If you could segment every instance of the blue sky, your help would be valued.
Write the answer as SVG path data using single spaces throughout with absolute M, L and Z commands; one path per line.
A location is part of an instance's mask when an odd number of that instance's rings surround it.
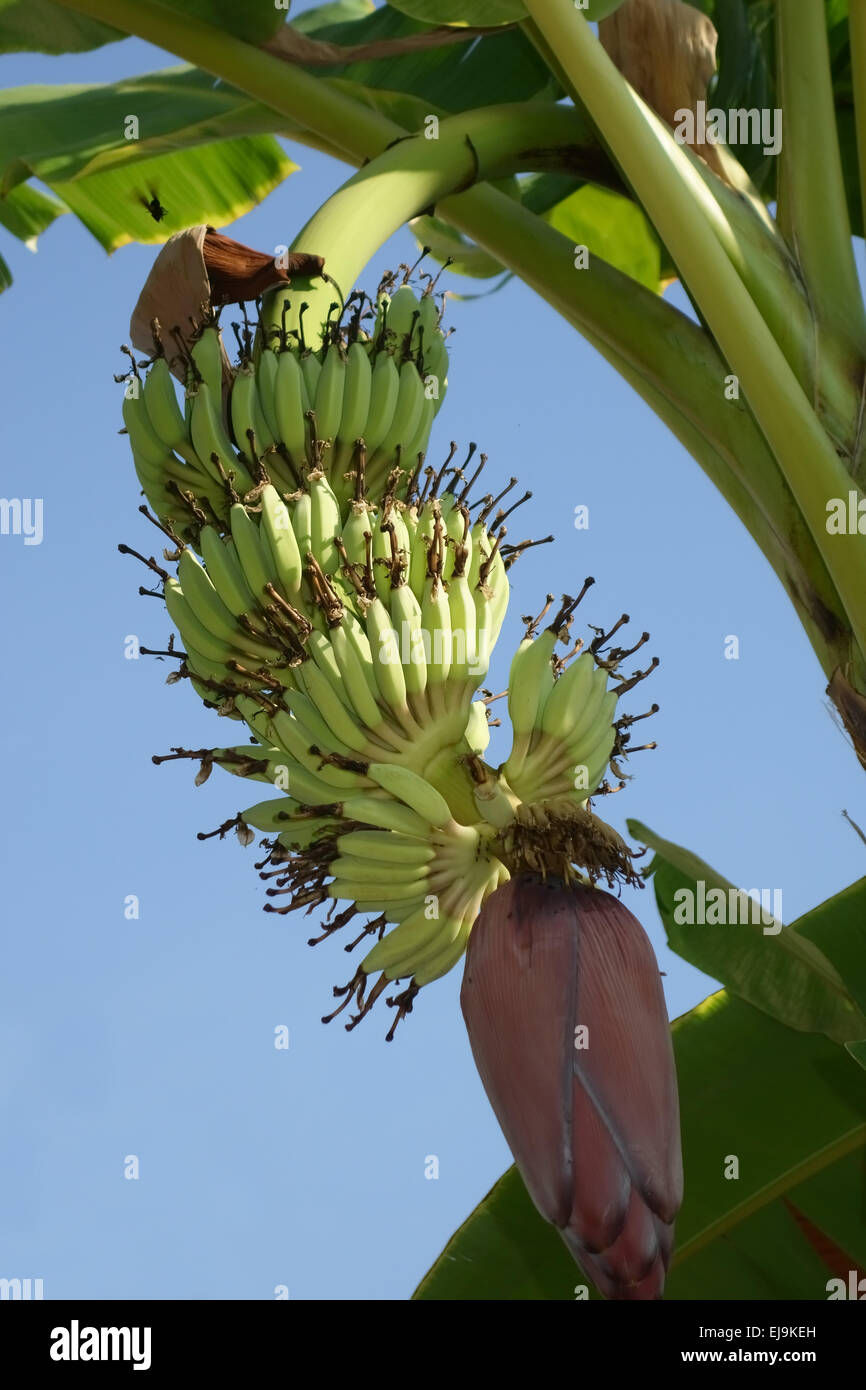
M 2 1276 L 43 1278 L 45 1297 L 272 1298 L 278 1284 L 300 1299 L 404 1299 L 510 1158 L 475 1071 L 458 1007 L 460 969 L 425 991 L 392 1045 L 384 1043 L 389 1011 L 377 1009 L 353 1034 L 318 1020 L 353 967 L 336 942 L 306 947 L 315 919 L 266 915 L 252 849 L 195 838 L 257 798 L 256 791 L 218 771 L 198 790 L 189 764 L 153 767 L 151 753 L 218 742 L 225 734 L 184 683 L 166 688 L 164 663 L 124 659 L 125 636 L 162 647 L 171 625 L 156 601 L 138 598 L 139 566 L 117 554 L 118 541 L 153 552 L 157 536 L 135 511 L 140 499 L 120 421 L 119 346 L 154 250 L 129 246 L 110 258 L 70 216 L 48 230 L 36 255 L 3 237 L 16 284 L 4 298 L 5 429 L 0 493 L 45 499 L 43 544 L 0 536 L 5 666 L 2 720 L 5 967 L 0 984 Z M 649 627 L 661 670 L 634 695 L 632 709 L 661 704 L 650 730 L 660 749 L 634 760 L 635 782 L 603 808 L 619 829 L 630 815 L 696 852 L 741 887 L 781 888 L 787 922 L 863 875 L 866 851 L 840 813 L 863 821 L 862 774 L 826 708 L 821 670 L 772 571 L 693 461 L 593 350 L 517 281 L 489 299 L 454 304 L 450 393 L 434 433 L 431 458 L 470 438 L 490 454 L 490 481 L 517 473 L 535 497 L 521 513 L 528 534 L 556 533 L 557 544 L 529 552 L 513 572 L 514 595 L 489 682 L 502 690 L 524 613 L 595 575 L 584 616 L 599 624 L 628 610 L 636 633 Z M 349 172 L 326 158 L 289 146 L 302 170 L 228 232 L 261 249 L 287 241 Z M 167 65 L 167 58 L 136 41 L 75 58 L 2 57 L 3 84 L 106 80 Z M 672 1017 L 700 1001 L 714 985 L 667 950 L 650 890 L 625 895 L 654 940 Z M 369 287 L 413 250 L 405 233 L 386 245 L 364 279 Z M 574 508 L 589 506 L 589 530 L 574 530 Z M 126 895 L 139 896 L 140 919 L 124 919 Z M 290 1028 L 289 1051 L 273 1048 L 278 1025 Z M 739 661 L 724 659 L 727 635 L 739 637 Z M 426 1156 L 439 1157 L 439 1180 L 425 1179 Z M 124 1179 L 124 1160 L 136 1154 L 139 1180 Z

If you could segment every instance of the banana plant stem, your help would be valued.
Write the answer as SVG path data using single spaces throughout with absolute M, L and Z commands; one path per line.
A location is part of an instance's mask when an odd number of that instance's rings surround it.
M 779 172 L 778 221 L 784 235 L 796 257 L 808 287 L 816 320 L 840 332 L 862 352 L 866 347 L 866 317 L 853 254 L 850 225 L 836 125 L 831 71 L 823 0 L 776 0 L 776 41 L 779 95 L 782 103 L 783 127 Z
M 292 246 L 326 256 L 326 268 L 344 301 L 364 266 L 388 237 L 411 218 L 432 207 L 445 196 L 487 180 L 496 180 L 548 161 L 552 152 L 573 150 L 584 134 L 584 127 L 573 111 L 550 103 L 521 103 L 481 108 L 441 120 L 434 139 L 423 135 L 405 136 L 359 170 L 331 196 L 296 235 Z M 331 286 L 309 281 L 302 288 L 312 323 L 324 322 L 334 294 Z M 296 282 L 291 292 L 281 291 L 269 300 L 267 311 L 275 327 L 280 325 L 284 301 L 298 302 L 300 285 Z M 293 313 L 286 316 L 286 324 L 295 327 Z
M 859 534 L 831 535 L 827 530 L 828 502 L 846 498 L 854 486 L 775 339 L 712 231 L 703 201 L 710 195 L 674 139 L 615 68 L 580 12 L 567 0 L 526 0 L 526 7 L 548 43 L 555 49 L 573 88 L 581 98 L 669 250 L 731 369 L 735 373 L 763 432 L 788 481 L 842 601 L 861 653 L 866 652 L 866 556 Z
M 477 187 L 437 206 L 437 212 L 496 256 L 590 341 L 663 419 L 711 477 L 769 559 L 791 597 L 826 674 L 851 658 L 850 630 L 842 604 L 783 474 L 745 402 L 724 397 L 725 364 L 707 333 L 669 304 L 594 256 L 589 270 L 575 273 L 571 243 L 563 235 L 493 188 Z

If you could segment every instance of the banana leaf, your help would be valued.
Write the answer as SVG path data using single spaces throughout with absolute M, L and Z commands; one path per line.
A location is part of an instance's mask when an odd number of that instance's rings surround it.
M 181 65 L 112 84 L 99 84 L 19 87 L 0 93 L 0 192 L 4 195 L 22 179 L 37 177 L 47 184 L 81 178 L 118 167 L 240 137 L 269 136 L 276 126 L 274 113 L 196 67 Z M 132 111 L 139 120 L 136 138 L 127 137 L 127 116 Z
M 51 0 L 0 0 L 0 52 L 38 52 L 52 54 L 89 51 L 128 36 L 121 31 L 77 14 Z M 264 43 L 282 26 L 286 17 L 285 9 L 276 7 L 273 0 L 245 0 L 242 5 L 233 0 L 159 0 L 165 8 L 201 20 L 254 44 Z
M 567 236 L 574 246 L 587 246 L 590 256 L 596 255 L 656 293 L 661 291 L 663 254 L 659 239 L 641 208 L 628 198 L 591 184 L 584 184 L 548 211 L 544 217 L 555 229 Z
M 38 236 L 60 215 L 67 210 L 62 203 L 27 185 L 18 185 L 4 197 L 0 198 L 0 224 L 34 251 Z
M 458 43 L 441 43 L 426 47 L 410 46 L 439 21 L 420 22 L 390 5 L 335 21 L 334 10 L 354 7 L 327 5 L 304 13 L 288 27 L 316 40 L 346 47 L 384 41 L 394 45 L 408 40 L 406 51 L 393 51 L 381 57 L 339 64 L 305 63 L 302 54 L 297 55 L 302 66 L 321 76 L 334 76 L 363 88 L 399 92 L 428 104 L 411 129 L 423 125 L 423 115 L 473 109 L 505 100 L 516 101 L 542 97 L 557 98 L 561 93 L 543 60 L 520 29 L 493 33 Z M 474 26 L 488 22 L 471 18 L 465 22 Z
M 839 1044 L 866 1038 L 866 895 L 866 879 L 860 880 L 788 928 L 755 903 L 730 898 L 738 890 L 694 854 L 661 838 L 637 820 L 628 820 L 630 834 L 657 851 L 646 873 L 651 874 L 658 908 L 671 949 L 698 968 L 791 1028 L 825 1033 Z M 716 902 L 723 905 L 722 921 L 714 922 L 707 907 L 705 921 L 687 922 L 689 905 L 706 899 L 711 890 L 717 890 Z M 819 949 L 804 928 L 826 919 L 826 949 Z
M 74 53 L 92 50 L 127 37 L 123 33 L 99 22 L 79 15 L 49 0 L 0 0 L 0 52 L 36 52 L 50 54 Z
M 391 7 L 431 25 L 453 24 L 457 25 L 492 26 L 517 22 L 526 17 L 526 12 L 519 0 L 470 0 L 469 4 L 455 0 L 388 0 Z
M 271 138 L 244 138 L 201 147 L 194 152 L 165 155 L 67 182 L 53 182 L 49 186 L 109 252 L 129 242 L 158 243 L 187 226 L 208 222 L 218 227 L 234 221 L 251 209 L 298 168 Z M 150 204 L 156 198 L 160 215 L 156 219 Z
M 0 94 L 0 208 L 10 208 L 9 219 L 0 218 L 11 231 L 17 207 L 43 219 L 69 208 L 109 251 L 130 241 L 159 242 L 186 225 L 205 221 L 219 226 L 250 210 L 297 168 L 267 131 L 273 127 L 273 114 L 229 87 L 214 86 L 213 79 L 196 68 L 180 67 L 118 84 L 19 88 Z M 63 200 L 58 206 L 21 182 L 36 176 Z M 137 138 L 126 138 L 128 112 L 135 112 L 138 123 Z M 146 205 L 155 196 L 167 213 L 156 221 Z

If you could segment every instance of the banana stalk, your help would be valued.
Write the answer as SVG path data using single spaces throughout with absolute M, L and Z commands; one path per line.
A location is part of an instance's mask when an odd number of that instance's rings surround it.
M 557 48 L 574 94 L 587 107 L 677 263 L 725 357 L 738 378 L 758 422 L 785 475 L 841 599 L 859 650 L 862 680 L 866 647 L 866 565 L 858 536 L 827 534 L 827 498 L 846 497 L 852 482 L 754 302 L 715 237 L 707 207 L 708 192 L 670 133 L 628 86 L 604 52 L 582 15 L 566 0 L 527 0 L 527 9 L 548 43 Z

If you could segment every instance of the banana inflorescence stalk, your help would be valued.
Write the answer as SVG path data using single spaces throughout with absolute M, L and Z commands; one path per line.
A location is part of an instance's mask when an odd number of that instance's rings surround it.
M 161 577 L 166 606 L 183 644 L 181 672 L 208 706 L 248 727 L 252 743 L 165 755 L 198 759 L 200 783 L 214 764 L 274 790 L 211 833 L 222 837 L 233 827 L 245 845 L 260 831 L 269 854 L 259 865 L 272 913 L 331 904 L 320 941 L 361 913 L 372 916 L 355 943 L 374 939 L 335 1012 L 356 1001 L 355 1025 L 393 980 L 409 982 L 392 1000 L 399 1022 L 421 987 L 458 963 L 483 902 L 521 868 L 586 882 L 636 880 L 627 846 L 591 811 L 590 796 L 613 789 L 603 780 L 609 763 L 619 778 L 634 717 L 615 718 L 618 697 L 644 676 L 622 677 L 619 664 L 644 645 L 610 646 L 626 618 L 558 657 L 589 579 L 577 599 L 565 598 L 548 627 L 538 630 L 553 601 L 532 621 L 512 664 L 508 704 L 514 731 L 513 751 L 499 770 L 482 760 L 489 740 L 489 693 L 481 689 L 509 602 L 508 570 L 533 541 L 507 544 L 504 521 L 529 494 L 505 509 L 500 504 L 516 483 L 477 497 L 486 456 L 457 458 L 457 444 L 436 468 L 425 462 L 429 432 L 446 391 L 448 358 L 433 279 L 416 295 L 407 270 L 402 283 L 387 275 L 373 301 L 358 293 L 333 308 L 320 341 L 306 341 L 303 305 L 234 325 L 239 360 L 227 370 L 227 343 L 210 309 L 189 338 L 154 327 L 154 355 L 125 376 L 124 420 L 150 517 L 171 541 L 175 575 L 148 561 Z M 176 376 L 186 379 L 182 402 L 174 391 Z

